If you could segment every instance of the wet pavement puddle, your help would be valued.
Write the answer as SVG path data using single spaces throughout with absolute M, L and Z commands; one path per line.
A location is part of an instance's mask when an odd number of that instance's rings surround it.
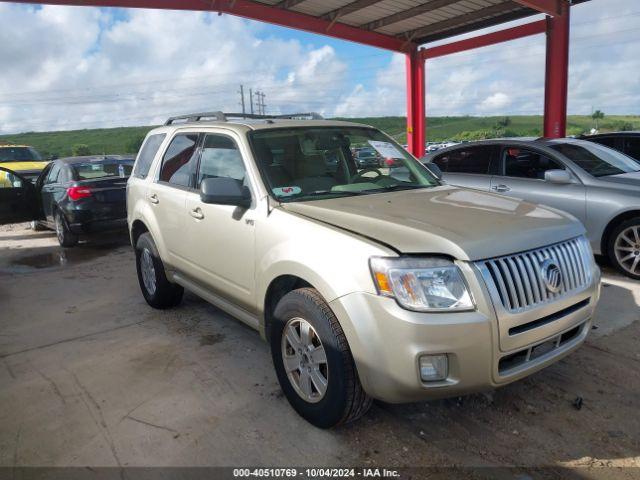
M 87 242 L 72 248 L 62 248 L 58 246 L 13 249 L 3 254 L 0 258 L 0 273 L 27 273 L 31 271 L 60 268 L 88 262 L 108 254 L 128 244 L 127 239 L 118 238 L 94 243 Z

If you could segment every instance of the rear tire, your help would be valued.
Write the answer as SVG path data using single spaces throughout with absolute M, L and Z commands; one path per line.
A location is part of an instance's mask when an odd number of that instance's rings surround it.
M 353 358 L 345 335 L 336 317 L 317 290 L 310 288 L 301 288 L 288 293 L 279 301 L 274 313 L 274 322 L 271 333 L 271 352 L 280 385 L 291 406 L 307 421 L 319 428 L 329 428 L 358 419 L 367 412 L 373 401 L 364 391 L 360 383 Z
M 640 280 L 640 217 L 635 217 L 616 225 L 609 238 L 607 253 L 610 260 L 615 267 L 623 274 L 631 278 Z
M 54 219 L 56 231 L 56 235 L 60 245 L 63 247 L 68 248 L 77 245 L 79 239 L 77 234 L 71 232 L 64 216 L 59 210 L 54 213 Z
M 152 307 L 158 309 L 166 309 L 174 307 L 180 304 L 183 296 L 184 290 L 182 286 L 169 282 L 166 276 L 164 265 L 160 257 L 156 246 L 149 232 L 141 234 L 138 239 L 135 250 L 137 275 L 142 293 L 147 303 Z

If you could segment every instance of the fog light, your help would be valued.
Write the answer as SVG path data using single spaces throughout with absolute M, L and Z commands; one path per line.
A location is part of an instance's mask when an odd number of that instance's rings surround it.
M 448 358 L 446 354 L 439 354 L 437 355 L 424 355 L 420 357 L 419 362 L 421 379 L 424 381 L 429 382 L 444 380 L 448 374 Z

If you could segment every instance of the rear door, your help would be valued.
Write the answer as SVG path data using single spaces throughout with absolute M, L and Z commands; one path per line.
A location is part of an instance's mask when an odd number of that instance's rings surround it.
M 41 191 L 42 204 L 44 216 L 47 221 L 53 223 L 53 215 L 54 205 L 59 202 L 67 191 L 61 183 L 60 184 L 62 167 L 61 163 L 57 162 L 53 163 L 42 183 Z
M 147 199 L 150 204 L 157 223 L 161 228 L 162 240 L 169 256 L 168 261 L 174 267 L 186 267 L 189 247 L 185 233 L 186 223 L 186 193 L 192 189 L 198 159 L 200 135 L 196 133 L 178 132 L 171 140 L 163 156 L 157 180 L 150 184 L 147 193 Z
M 31 182 L 17 173 L 5 168 L 0 167 L 0 225 L 22 222 L 34 220 L 36 215 L 36 198 L 35 189 Z
M 534 149 L 522 148 L 518 146 L 506 146 L 501 149 L 499 174 L 493 177 L 491 187 L 494 192 L 540 204 L 550 206 L 570 213 L 584 223 L 586 219 L 586 188 L 574 174 L 572 184 L 556 184 L 545 181 L 545 171 L 554 169 L 569 170 L 560 160 L 551 157 L 544 152 Z
M 493 145 L 477 145 L 447 151 L 437 156 L 433 161 L 443 172 L 443 178 L 448 184 L 489 191 L 491 186 L 492 169 L 495 149 Z

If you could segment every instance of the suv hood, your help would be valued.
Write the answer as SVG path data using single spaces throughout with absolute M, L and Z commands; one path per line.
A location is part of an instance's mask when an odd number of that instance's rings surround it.
M 444 254 L 463 260 L 479 260 L 527 250 L 566 240 L 585 233 L 582 225 L 572 217 L 556 210 L 507 197 L 449 186 L 441 186 L 427 189 L 403 191 L 303 202 L 280 204 L 283 210 L 302 215 L 361 235 L 390 246 L 401 253 Z

